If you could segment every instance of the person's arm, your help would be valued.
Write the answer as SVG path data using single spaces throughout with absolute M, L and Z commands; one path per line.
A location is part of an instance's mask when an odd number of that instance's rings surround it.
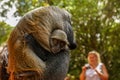
M 84 65 L 82 68 L 82 71 L 80 75 L 80 80 L 85 80 L 85 76 L 86 68 Z
M 104 64 L 103 63 L 102 68 L 103 73 L 99 72 L 95 69 L 95 70 L 102 80 L 108 80 L 109 75 L 108 74 L 107 70 Z

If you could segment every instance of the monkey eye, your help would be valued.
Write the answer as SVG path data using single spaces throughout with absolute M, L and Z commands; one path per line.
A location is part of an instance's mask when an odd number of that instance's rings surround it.
M 61 48 L 65 47 L 66 43 L 64 41 L 60 41 L 60 46 Z
M 56 39 L 52 39 L 52 40 L 55 46 L 56 45 L 58 44 L 58 40 Z

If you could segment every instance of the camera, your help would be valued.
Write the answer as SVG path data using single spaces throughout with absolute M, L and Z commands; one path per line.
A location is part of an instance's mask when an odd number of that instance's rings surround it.
M 90 69 L 90 66 L 86 66 L 86 69 Z
M 91 68 L 89 64 L 87 64 L 85 65 L 86 69 L 90 69 Z

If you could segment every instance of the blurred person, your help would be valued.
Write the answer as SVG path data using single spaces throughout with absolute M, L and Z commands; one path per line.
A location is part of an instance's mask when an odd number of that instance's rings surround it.
M 82 72 L 80 74 L 80 80 L 108 80 L 109 75 L 108 74 L 107 70 L 105 66 L 101 61 L 99 53 L 96 51 L 90 51 L 88 54 L 87 59 L 88 61 L 89 62 L 82 67 Z

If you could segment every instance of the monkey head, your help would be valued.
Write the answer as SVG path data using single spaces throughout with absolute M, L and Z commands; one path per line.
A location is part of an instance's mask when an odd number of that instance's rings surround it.
M 66 33 L 62 30 L 54 30 L 51 35 L 50 40 L 50 45 L 52 53 L 57 53 L 61 51 L 62 50 L 68 49 L 67 48 L 67 47 L 69 44 L 69 42 L 68 42 Z

